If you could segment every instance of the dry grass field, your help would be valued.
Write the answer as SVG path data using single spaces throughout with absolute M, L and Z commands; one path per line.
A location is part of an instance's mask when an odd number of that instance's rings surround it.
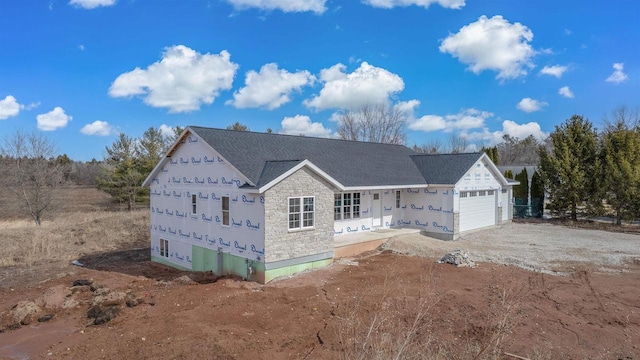
M 30 266 L 40 263 L 53 263 L 62 262 L 63 267 L 70 261 L 87 254 L 134 247 L 148 247 L 149 210 L 145 209 L 128 212 L 120 210 L 118 204 L 112 204 L 110 195 L 90 187 L 71 187 L 58 190 L 59 206 L 46 216 L 41 226 L 36 226 L 34 222 L 17 211 L 15 204 L 3 207 L 0 219 L 0 266 Z

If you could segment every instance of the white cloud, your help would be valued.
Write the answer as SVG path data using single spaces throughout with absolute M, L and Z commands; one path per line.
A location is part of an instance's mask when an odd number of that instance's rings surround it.
M 250 8 L 255 8 L 266 11 L 276 10 L 280 10 L 286 13 L 291 12 L 305 12 L 309 11 L 321 14 L 327 10 L 325 4 L 327 0 L 226 0 L 233 5 L 236 10 L 242 10 Z
M 548 105 L 548 103 L 537 100 L 527 97 L 525 98 L 524 98 L 517 104 L 517 108 L 522 111 L 529 113 L 538 111 L 542 109 L 544 107 Z
M 231 88 L 238 65 L 230 61 L 230 54 L 224 50 L 219 54 L 201 54 L 183 45 L 177 45 L 165 49 L 161 60 L 150 65 L 145 69 L 138 68 L 120 75 L 113 82 L 109 90 L 109 95 L 113 97 L 121 97 L 140 96 L 146 104 L 155 107 L 168 108 L 170 113 L 187 112 L 197 110 L 204 104 L 211 104 L 222 90 L 227 90 Z
M 303 135 L 315 137 L 331 137 L 332 135 L 331 130 L 324 127 L 322 123 L 318 122 L 312 122 L 308 116 L 302 115 L 297 115 L 293 117 L 285 117 L 281 123 L 282 128 L 279 132 L 282 134 L 299 135 Z
M 20 110 L 24 108 L 24 105 L 18 103 L 15 97 L 11 95 L 7 95 L 4 99 L 0 100 L 0 120 L 4 120 L 18 115 Z
M 416 99 L 414 99 L 407 101 L 403 101 L 397 102 L 394 106 L 394 108 L 403 113 L 406 114 L 407 118 L 410 120 L 414 119 L 415 115 L 415 109 L 420 105 L 420 101 Z
M 99 7 L 106 7 L 114 5 L 116 2 L 116 0 L 70 0 L 68 4 L 73 6 L 80 7 L 81 7 L 85 9 L 93 9 Z
M 405 7 L 413 5 L 422 7 L 427 8 L 432 4 L 436 3 L 445 8 L 456 9 L 460 9 L 465 6 L 465 0 L 362 0 L 362 2 L 366 4 L 374 7 L 383 8 L 389 9 L 395 7 Z
M 174 128 L 170 126 L 165 124 L 161 124 L 159 128 L 160 132 L 165 136 L 171 136 L 178 135 L 174 133 Z
M 529 43 L 533 38 L 533 32 L 525 26 L 519 23 L 512 24 L 499 15 L 489 18 L 483 15 L 478 20 L 463 27 L 455 34 L 451 34 L 441 42 L 439 49 L 441 53 L 448 53 L 457 58 L 463 63 L 469 65 L 468 69 L 477 74 L 485 70 L 491 70 L 499 72 L 496 78 L 502 80 L 511 79 L 526 75 L 529 69 L 534 67 L 531 59 L 536 53 Z
M 471 108 L 462 111 L 457 114 L 452 114 L 444 116 L 436 115 L 426 115 L 409 122 L 409 128 L 412 130 L 416 130 L 428 132 L 441 130 L 447 132 L 460 131 L 464 131 L 477 128 L 481 128 L 485 125 L 485 120 L 493 116 L 491 112 L 482 111 Z
M 111 134 L 113 130 L 112 126 L 108 124 L 108 122 L 97 120 L 92 123 L 84 125 L 80 131 L 82 134 L 89 135 L 103 136 L 107 136 Z
M 294 91 L 300 91 L 303 86 L 311 84 L 315 81 L 315 77 L 307 71 L 300 71 L 291 73 L 284 69 L 278 69 L 277 63 L 270 63 L 262 66 L 259 73 L 252 70 L 246 73 L 245 86 L 234 93 L 234 99 L 225 102 L 239 108 L 244 108 L 265 107 L 271 110 L 277 108 L 290 101 L 290 94 Z
M 561 87 L 558 91 L 558 94 L 567 98 L 574 98 L 574 94 L 573 93 L 570 89 L 569 86 L 563 86 L 565 87 Z
M 359 67 L 352 73 L 345 73 L 346 66 L 340 63 L 321 71 L 319 80 L 325 84 L 319 94 L 303 102 L 306 106 L 318 110 L 330 108 L 355 109 L 365 104 L 387 102 L 392 95 L 404 89 L 404 83 L 401 77 L 384 69 L 370 65 L 366 62 L 362 62 Z
M 622 63 L 614 63 L 613 66 L 614 71 L 605 81 L 610 82 L 616 84 L 622 83 L 628 79 L 628 76 L 623 72 L 624 68 L 624 64 Z
M 60 107 L 55 107 L 53 110 L 47 113 L 38 115 L 36 116 L 38 129 L 45 131 L 53 131 L 66 126 L 68 122 L 72 120 L 72 116 L 66 114 L 64 110 Z
M 504 135 L 508 135 L 522 140 L 532 134 L 537 140 L 542 141 L 549 135 L 542 131 L 540 125 L 536 122 L 531 122 L 523 124 L 519 124 L 511 120 L 505 120 L 502 124 L 502 130 L 491 132 L 486 128 L 484 128 L 479 132 L 464 132 L 459 135 L 469 140 L 486 142 L 490 147 L 501 142 Z
M 540 74 L 555 76 L 556 78 L 560 78 L 568 69 L 568 66 L 555 65 L 553 66 L 545 66 L 540 70 Z
M 78 47 L 78 48 L 80 51 L 84 51 L 85 50 L 85 46 L 83 44 L 79 44 Z

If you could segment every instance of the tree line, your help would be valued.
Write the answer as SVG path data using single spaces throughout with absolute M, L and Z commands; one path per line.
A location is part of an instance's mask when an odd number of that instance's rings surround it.
M 581 215 L 601 215 L 611 213 L 615 216 L 615 224 L 621 224 L 623 220 L 631 220 L 640 218 L 640 118 L 637 111 L 631 112 L 623 106 L 613 111 L 611 118 L 606 119 L 603 131 L 598 131 L 591 122 L 576 114 L 557 127 L 549 136 L 550 147 L 540 147 L 538 152 L 540 159 L 539 170 L 549 202 L 548 208 L 556 215 L 567 215 L 574 221 Z
M 622 107 L 613 112 L 612 119 L 606 119 L 604 130 L 599 133 L 588 120 L 576 114 L 557 127 L 546 140 L 540 141 L 532 136 L 520 139 L 505 134 L 498 145 L 481 148 L 496 165 L 538 165 L 538 171 L 533 176 L 532 195 L 546 194 L 550 210 L 557 215 L 567 215 L 576 220 L 579 215 L 598 215 L 613 213 L 618 223 L 640 217 L 640 128 L 638 114 Z M 138 139 L 120 132 L 111 146 L 106 146 L 104 159 L 85 162 L 77 162 L 58 154 L 54 143 L 42 133 L 18 133 L 5 138 L 0 150 L 0 162 L 6 171 L 0 178 L 4 187 L 10 190 L 21 205 L 21 210 L 40 224 L 43 214 L 56 206 L 50 190 L 55 187 L 69 184 L 94 185 L 131 210 L 137 203 L 147 204 L 149 200 L 149 190 L 140 186 L 184 129 L 176 126 L 170 134 L 165 134 L 158 128 L 151 127 Z M 360 109 L 339 115 L 336 134 L 341 139 L 402 144 L 406 142 L 406 114 L 386 105 L 368 105 Z M 418 153 L 455 153 L 468 151 L 469 145 L 466 139 L 459 136 L 450 136 L 447 143 L 438 139 L 412 148 Z M 516 198 L 526 199 L 528 176 L 522 173 L 505 175 L 520 181 L 521 185 L 515 188 Z M 238 122 L 226 127 L 236 131 L 249 131 L 249 127 Z

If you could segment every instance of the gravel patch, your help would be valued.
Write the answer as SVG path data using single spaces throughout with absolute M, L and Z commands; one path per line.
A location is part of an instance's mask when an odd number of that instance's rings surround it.
M 512 265 L 531 270 L 554 274 L 561 273 L 561 269 L 576 263 L 588 263 L 596 266 L 605 271 L 622 267 L 627 263 L 640 260 L 640 235 L 616 233 L 597 230 L 583 229 L 547 224 L 511 223 L 497 227 L 465 234 L 455 241 L 444 241 L 417 234 L 405 234 L 396 236 L 388 240 L 382 247 L 404 254 L 438 258 L 454 250 L 460 249 L 468 253 L 472 261 Z

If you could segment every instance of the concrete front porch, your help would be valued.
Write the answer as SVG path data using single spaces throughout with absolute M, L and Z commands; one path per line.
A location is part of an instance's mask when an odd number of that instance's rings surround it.
M 400 228 L 394 229 L 383 229 L 346 235 L 334 236 L 334 258 L 339 258 L 353 256 L 367 251 L 374 250 L 390 238 L 397 235 L 419 233 L 420 229 Z

